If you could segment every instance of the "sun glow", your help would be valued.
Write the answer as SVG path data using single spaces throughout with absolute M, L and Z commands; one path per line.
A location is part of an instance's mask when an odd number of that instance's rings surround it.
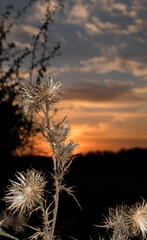
M 107 150 L 118 151 L 124 148 L 127 149 L 135 147 L 140 147 L 147 148 L 147 129 L 146 120 L 147 116 L 146 107 L 143 103 L 138 102 L 136 106 L 133 102 L 127 103 L 125 102 L 96 102 L 72 100 L 63 100 L 56 105 L 58 110 L 54 116 L 53 114 L 53 118 L 56 123 L 61 121 L 67 115 L 67 121 L 70 127 L 70 134 L 69 138 L 72 139 L 80 145 L 75 149 L 74 154 L 80 153 L 85 154 L 91 151 L 102 151 Z M 51 151 L 48 143 L 44 141 L 43 137 L 39 133 L 33 141 L 33 149 L 32 153 L 36 155 L 51 156 Z

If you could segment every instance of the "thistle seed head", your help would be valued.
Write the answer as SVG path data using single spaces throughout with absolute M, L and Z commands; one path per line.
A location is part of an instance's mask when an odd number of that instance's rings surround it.
M 61 97 L 62 93 L 61 88 L 61 82 L 59 81 L 55 82 L 51 75 L 51 77 L 46 80 L 40 79 L 39 83 L 35 82 L 30 82 L 26 83 L 20 91 L 16 99 L 20 107 L 22 107 L 24 112 L 24 115 L 27 116 L 27 117 L 36 113 L 41 109 L 43 104 L 45 104 L 49 107 L 51 107 L 54 103 L 59 101 Z
M 113 239 L 122 239 L 126 240 L 130 238 L 137 237 L 141 234 L 144 239 L 146 239 L 147 227 L 147 202 L 146 204 L 144 200 L 142 203 L 136 203 L 136 204 L 129 207 L 127 205 L 123 206 L 123 205 L 120 206 L 115 209 L 110 209 L 108 219 L 107 217 L 104 223 L 106 224 L 101 227 L 105 227 L 108 229 L 112 229 L 113 231 Z
M 36 93 L 34 85 L 32 82 L 29 82 L 24 85 L 24 86 L 20 91 L 16 98 L 17 101 L 19 106 L 23 109 L 24 113 L 24 115 L 28 117 L 28 116 L 32 116 L 39 108 L 39 106 L 40 105 L 36 104 L 36 100 L 35 99 Z
M 50 105 L 54 104 L 54 103 L 59 101 L 61 98 L 62 93 L 61 88 L 61 82 L 59 81 L 55 82 L 52 77 L 51 75 L 51 77 L 45 80 L 41 79 L 40 80 L 37 91 L 36 97 L 36 101 L 42 103 L 46 103 Z
M 142 203 L 137 203 L 129 208 L 128 217 L 129 215 L 128 219 L 129 218 L 132 229 L 132 234 L 136 236 L 136 235 L 138 235 L 136 234 L 141 232 L 144 239 L 146 237 L 147 229 L 147 202 L 146 204 L 144 200 Z
M 121 206 L 117 206 L 116 209 L 109 209 L 109 215 L 105 220 L 104 225 L 101 227 L 104 227 L 108 229 L 112 229 L 113 235 L 112 239 L 122 240 L 127 240 L 130 233 L 129 231 L 129 227 L 127 219 L 127 206 L 123 205 L 119 205 Z
M 17 180 L 18 178 L 18 182 L 17 182 L 10 180 L 11 184 L 12 185 L 8 187 L 8 190 L 4 198 L 4 199 L 8 205 L 8 209 L 11 211 L 23 213 L 27 211 L 27 210 L 31 210 L 34 208 L 33 207 L 37 206 L 42 199 L 44 195 L 44 189 L 46 185 L 47 181 L 46 183 L 44 176 L 41 173 L 36 170 L 32 169 L 33 170 L 27 170 L 27 172 L 26 173 L 22 172 L 20 173 L 19 171 L 16 175 Z
M 16 234 L 19 233 L 23 232 L 27 223 L 27 218 L 22 214 L 14 214 L 8 213 L 3 211 L 0 215 L 0 220 L 2 221 L 2 225 L 1 226 L 7 229 L 12 228 Z

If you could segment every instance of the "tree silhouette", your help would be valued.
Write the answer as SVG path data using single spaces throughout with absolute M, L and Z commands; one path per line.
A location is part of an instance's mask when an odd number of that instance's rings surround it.
M 56 56 L 60 55 L 60 44 L 56 43 L 52 48 L 50 45 L 48 34 L 48 30 L 51 23 L 53 23 L 53 19 L 54 15 L 59 8 L 63 6 L 62 0 L 56 0 L 53 5 L 51 0 L 42 0 L 40 4 L 44 4 L 45 8 L 45 12 L 43 16 L 40 25 L 37 29 L 36 33 L 30 38 L 29 42 L 26 42 L 26 45 L 20 46 L 13 40 L 11 36 L 14 27 L 19 27 L 21 17 L 26 14 L 28 10 L 31 11 L 31 8 L 40 0 L 29 0 L 27 4 L 19 11 L 14 15 L 13 10 L 14 6 L 7 6 L 5 11 L 0 17 L 0 112 L 1 116 L 0 127 L 0 148 L 1 154 L 10 155 L 14 153 L 17 148 L 22 146 L 28 142 L 29 138 L 32 133 L 32 124 L 31 120 L 27 120 L 23 119 L 22 115 L 18 109 L 17 105 L 15 103 L 15 97 L 20 86 L 22 82 L 26 79 L 32 81 L 34 77 L 38 79 L 44 76 L 47 71 L 47 67 L 50 66 L 50 60 Z

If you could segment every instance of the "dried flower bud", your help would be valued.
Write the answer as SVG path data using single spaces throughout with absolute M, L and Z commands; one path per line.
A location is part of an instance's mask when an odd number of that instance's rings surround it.
M 8 190 L 4 199 L 9 206 L 8 208 L 10 211 L 14 211 L 14 213 L 20 211 L 20 213 L 23 213 L 27 211 L 25 210 L 32 210 L 32 208 L 39 204 L 40 200 L 41 201 L 44 194 L 44 188 L 46 184 L 45 178 L 37 171 L 33 169 L 31 170 L 27 170 L 27 172 L 26 173 L 22 172 L 23 173 L 18 172 L 16 176 L 19 181 L 20 182 L 15 182 L 11 180 L 10 179 L 11 184 L 12 185 L 8 187 Z
M 50 138 L 52 139 L 53 143 L 57 144 L 61 144 L 60 145 L 67 139 L 69 132 L 70 128 L 69 128 L 67 123 L 62 121 L 61 123 L 55 124 L 55 122 L 53 122 L 53 127 L 50 129 L 47 128 L 46 130 L 49 134 Z
M 63 162 L 69 161 L 68 160 L 70 156 L 70 155 L 73 151 L 78 145 L 78 144 L 71 140 L 72 141 L 67 142 L 69 143 L 64 144 L 57 148 L 58 153 L 60 157 L 60 161 Z

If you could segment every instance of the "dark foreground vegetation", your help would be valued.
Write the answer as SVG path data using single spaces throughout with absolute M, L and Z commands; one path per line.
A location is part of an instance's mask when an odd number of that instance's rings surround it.
M 104 152 L 89 153 L 85 156 L 80 155 L 76 155 L 70 168 L 70 171 L 67 175 L 65 180 L 69 186 L 74 186 L 75 195 L 83 210 L 82 212 L 77 204 L 71 196 L 68 197 L 66 193 L 61 193 L 57 223 L 57 234 L 59 233 L 63 240 L 66 239 L 70 239 L 69 236 L 79 239 L 83 239 L 85 240 L 90 239 L 89 235 L 94 239 L 98 239 L 98 232 L 104 234 L 106 230 L 97 228 L 93 225 L 100 225 L 104 219 L 103 215 L 107 215 L 109 207 L 115 208 L 117 204 L 121 204 L 124 203 L 129 205 L 142 200 L 142 198 L 147 199 L 147 172 L 146 167 L 147 149 L 142 149 L 136 148 L 129 150 L 122 150 L 116 153 L 104 151 Z M 15 179 L 15 175 L 16 171 L 22 171 L 31 167 L 45 172 L 49 179 L 50 184 L 52 184 L 52 180 L 49 172 L 52 172 L 52 162 L 50 158 L 33 156 L 17 157 L 12 157 L 8 159 L 1 155 L 0 180 L 1 185 L 0 194 L 1 199 L 4 195 L 4 192 L 8 183 L 8 179 Z M 1 209 L 5 208 L 4 204 L 1 200 Z

